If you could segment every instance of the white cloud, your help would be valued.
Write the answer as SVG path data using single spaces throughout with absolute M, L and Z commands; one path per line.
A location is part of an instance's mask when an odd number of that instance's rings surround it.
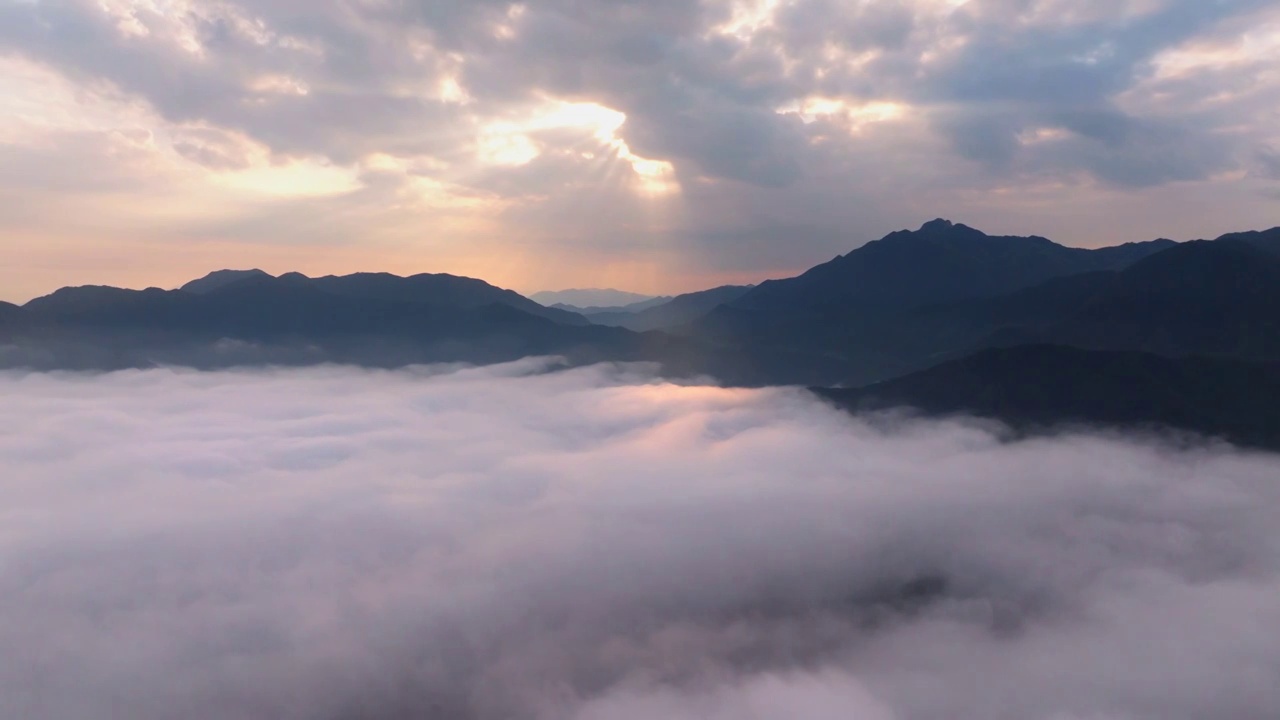
M 635 368 L 598 367 L 547 374 L 532 360 L 495 368 L 377 372 L 343 368 L 213 373 L 161 370 L 100 375 L 3 375 L 0 441 L 0 716 L 59 718 L 195 718 L 757 718 L 982 719 L 1274 717 L 1280 709 L 1280 644 L 1273 631 L 1280 619 L 1280 458 L 1213 447 L 1178 450 L 1147 440 L 1078 435 L 1009 444 L 981 424 L 855 420 L 792 390 L 751 391 L 662 384 Z

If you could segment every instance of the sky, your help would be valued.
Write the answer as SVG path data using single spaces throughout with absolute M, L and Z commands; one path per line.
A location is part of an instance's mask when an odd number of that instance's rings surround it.
M 995 233 L 1044 235 L 1069 245 L 1100 246 L 1164 236 L 1183 240 L 1280 225 L 1280 2 L 1270 0 L 644 0 L 0 0 L 0 297 L 16 302 L 74 283 L 172 287 L 213 269 L 259 267 L 273 273 L 446 272 L 475 276 L 524 292 L 591 285 L 665 294 L 792 274 L 890 232 L 941 216 Z
M 531 359 L 503 366 L 375 371 L 339 367 L 219 372 L 161 369 L 103 374 L 0 373 L 0 468 L 0 717 L 96 720 L 105 714 L 137 720 L 395 720 L 439 716 L 459 720 L 1145 720 L 1270 720 L 1280 715 L 1280 483 L 1280 457 L 1207 442 L 1081 431 L 1015 442 L 990 422 L 845 415 L 798 389 L 745 390 L 664 383 L 642 366 L 600 366 L 544 374 L 548 360 Z

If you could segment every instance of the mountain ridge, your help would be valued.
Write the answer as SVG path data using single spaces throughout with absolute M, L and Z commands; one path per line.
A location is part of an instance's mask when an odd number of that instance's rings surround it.
M 739 308 L 775 312 L 870 301 L 902 308 L 1002 294 L 1029 287 L 1059 276 L 1117 268 L 1177 244 L 1170 240 L 1156 240 L 1095 249 L 1075 248 L 1057 244 L 1041 236 L 992 236 L 963 224 L 937 218 L 914 230 L 898 230 L 791 278 L 766 281 L 735 303 Z
M 1053 345 L 1025 345 L 1012 348 L 994 348 L 899 378 L 854 389 L 812 388 L 813 392 L 845 410 L 860 412 L 907 408 L 932 416 L 968 415 L 999 420 L 1023 434 L 1045 434 L 1081 425 L 1188 431 L 1257 447 L 1280 450 L 1280 368 L 1280 364 L 1202 357 L 1172 358 L 1134 351 L 1097 351 Z
M 213 272 L 217 287 L 198 293 L 180 290 L 129 290 L 99 286 L 61 289 L 20 308 L 0 311 L 0 364 L 89 367 L 101 356 L 112 367 L 153 361 L 185 362 L 226 338 L 258 345 L 316 349 L 288 355 L 287 363 L 329 361 L 382 366 L 440 361 L 488 362 L 530 353 L 568 354 L 579 360 L 647 360 L 685 376 L 708 375 L 731 384 L 861 385 L 915 372 L 995 347 L 1049 343 L 1105 350 L 1140 350 L 1173 355 L 1206 354 L 1271 359 L 1280 335 L 1271 304 L 1271 274 L 1246 285 L 1255 295 L 1237 293 L 1237 275 L 1262 272 L 1280 259 L 1262 255 L 1231 238 L 1203 243 L 1136 243 L 1098 251 L 1069 251 L 1039 236 L 996 238 L 956 223 L 934 221 L 925 230 L 890 234 L 909 259 L 922 249 L 950 258 L 958 246 L 987 248 L 970 261 L 990 264 L 1001 277 L 1026 253 L 1070 258 L 1066 268 L 1122 267 L 1063 275 L 1056 261 L 1039 267 L 1053 276 L 1049 280 L 1008 293 L 922 303 L 928 294 L 900 303 L 862 301 L 757 310 L 737 303 L 761 287 L 727 286 L 689 294 L 621 319 L 581 316 L 540 305 L 523 296 L 476 279 L 429 272 L 403 278 L 386 272 L 310 277 L 293 271 L 276 277 L 256 271 Z M 1133 289 L 1149 267 L 1164 266 L 1176 302 L 1213 306 L 1193 329 L 1194 311 L 1142 315 L 1137 330 L 1115 326 L 1149 290 Z M 1239 257 L 1210 273 L 1203 283 L 1192 282 L 1201 253 Z M 1213 334 L 1215 312 L 1249 319 Z M 1028 245 L 1008 256 L 1002 248 L 1024 242 Z M 230 361 L 221 357 L 192 361 L 218 365 Z M 872 252 L 860 248 L 840 257 L 849 258 Z M 1012 285 L 1027 279 L 1014 273 Z
M 536 302 L 548 306 L 563 304 L 581 308 L 594 307 L 620 307 L 652 299 L 656 296 L 607 288 L 574 288 L 555 291 L 541 291 L 532 293 L 527 296 Z
M 592 323 L 626 328 L 637 331 L 666 330 L 694 321 L 719 306 L 734 301 L 752 290 L 754 285 L 740 286 L 723 286 L 677 296 L 655 306 L 636 311 L 608 313 L 594 313 L 587 316 Z

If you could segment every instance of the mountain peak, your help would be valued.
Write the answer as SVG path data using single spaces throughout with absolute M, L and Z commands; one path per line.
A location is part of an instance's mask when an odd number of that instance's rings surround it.
M 982 231 L 961 223 L 956 223 L 946 219 L 940 218 L 924 223 L 916 232 L 905 231 L 896 234 L 902 235 L 920 237 L 953 239 L 951 238 L 980 238 L 989 237 Z
M 226 269 L 214 271 L 201 278 L 187 283 L 179 289 L 183 291 L 196 294 L 204 294 L 242 280 L 258 277 L 271 277 L 268 273 L 256 268 L 248 270 L 236 270 Z

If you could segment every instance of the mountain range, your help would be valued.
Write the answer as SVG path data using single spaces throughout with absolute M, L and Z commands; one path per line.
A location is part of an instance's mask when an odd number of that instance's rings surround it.
M 547 306 L 564 305 L 576 308 L 604 308 L 613 309 L 654 299 L 654 296 L 605 288 L 588 288 L 586 289 L 571 289 L 556 291 L 545 291 L 534 293 L 529 296 L 532 300 Z
M 644 298 L 620 307 L 549 306 L 480 280 L 443 274 L 397 275 L 369 273 L 311 278 L 295 272 L 276 277 L 259 270 L 219 270 L 174 290 L 131 290 L 99 286 L 65 288 L 20 306 L 0 302 L 0 368 L 111 369 L 169 364 L 203 367 L 338 362 L 387 367 L 426 362 L 500 362 L 534 354 L 562 356 L 571 364 L 605 361 L 650 361 L 672 376 L 711 376 L 731 385 L 813 385 L 842 407 L 863 408 L 909 405 L 930 413 L 968 412 L 999 418 L 1021 427 L 1048 427 L 1059 421 L 1165 425 L 1215 434 L 1243 443 L 1280 447 L 1280 420 L 1267 407 L 1280 407 L 1275 369 L 1280 360 L 1280 228 L 1183 243 L 1163 239 L 1090 250 L 1062 246 L 1042 237 L 991 236 L 964 225 L 937 219 L 914 231 L 898 231 L 790 278 L 661 298 Z

